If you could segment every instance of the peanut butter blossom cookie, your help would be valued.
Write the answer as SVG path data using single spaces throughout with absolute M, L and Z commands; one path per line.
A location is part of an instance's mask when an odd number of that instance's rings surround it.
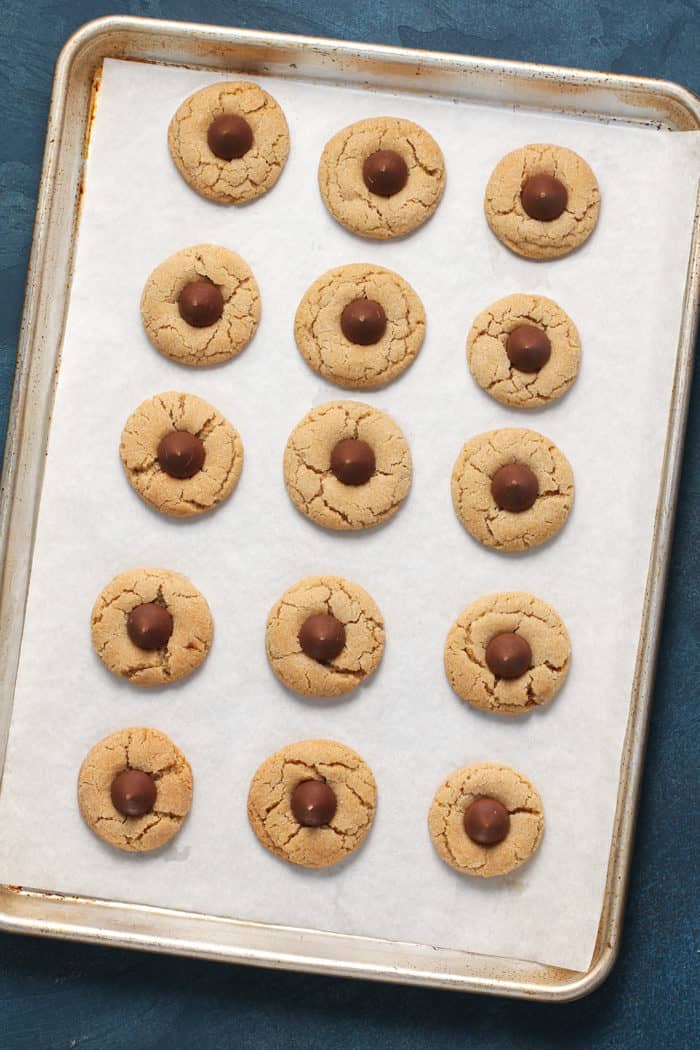
M 554 301 L 543 296 L 516 294 L 499 300 L 481 312 L 472 323 L 467 342 L 467 360 L 473 376 L 482 388 L 499 402 L 514 407 L 541 407 L 562 396 L 574 382 L 578 372 L 580 357 L 580 339 L 574 323 Z
M 171 120 L 168 133 L 168 142 L 171 156 L 181 175 L 193 190 L 210 200 L 226 204 L 241 204 L 259 197 L 273 187 L 282 172 L 289 150 L 289 133 L 284 113 L 272 96 L 252 82 L 229 82 L 213 84 L 196 92 L 183 102 Z
M 243 446 L 237 431 L 213 406 L 195 395 L 167 391 L 144 401 L 127 420 L 121 437 L 120 454 L 127 478 L 139 496 L 161 513 L 172 516 L 190 516 L 200 514 L 214 508 L 231 494 L 239 480 L 243 463 Z
M 390 117 L 379 117 L 359 121 L 338 132 L 325 146 L 320 160 L 318 175 L 321 194 L 328 209 L 336 220 L 356 234 L 375 239 L 387 239 L 408 234 L 424 223 L 434 212 L 442 196 L 445 182 L 445 168 L 441 149 L 427 131 L 409 120 Z
M 482 544 L 503 551 L 521 551 L 543 543 L 557 533 L 567 519 L 574 497 L 573 473 L 567 459 L 552 441 L 535 431 L 516 428 L 488 431 L 471 439 L 463 446 L 453 469 L 451 487 L 455 511 L 467 531 Z
M 92 643 L 96 653 L 111 672 L 140 686 L 158 686 L 186 677 L 200 665 L 208 654 L 213 639 L 213 621 L 206 600 L 186 577 L 166 569 L 149 568 L 130 570 L 115 577 L 98 596 L 92 611 L 91 623 Z
M 559 691 L 568 673 L 570 657 L 570 642 L 565 626 L 554 609 L 543 601 L 526 592 L 503 592 L 482 597 L 464 609 L 451 628 L 447 638 L 444 655 L 445 670 L 451 686 L 458 696 L 477 708 L 507 715 L 518 715 L 549 703 Z
M 300 302 L 295 319 L 295 336 L 298 348 L 309 366 L 330 381 L 347 388 L 370 388 L 386 383 L 400 375 L 413 361 L 422 344 L 425 331 L 425 312 L 419 297 L 407 281 L 389 269 L 369 264 L 353 264 L 330 270 L 311 285 Z
M 266 649 L 271 668 L 283 684 L 303 696 L 332 697 L 343 695 L 353 690 L 372 674 L 380 662 L 384 646 L 384 627 L 382 614 L 370 595 L 357 584 L 336 576 L 317 576 L 301 580 L 282 595 L 269 614 L 266 633 Z
M 83 761 L 78 778 L 78 801 L 81 814 L 90 829 L 111 846 L 130 852 L 144 852 L 163 846 L 178 832 L 191 807 L 193 786 L 192 770 L 184 755 L 165 734 L 152 728 L 134 727 L 115 732 L 95 745 Z
M 492 763 L 483 763 L 465 767 L 452 773 L 435 794 L 428 817 L 429 831 L 436 850 L 443 861 L 460 873 L 487 878 L 506 874 L 524 864 L 538 849 L 545 828 L 542 802 L 538 792 L 523 775 L 506 766 Z
M 262 845 L 283 860 L 308 868 L 327 867 L 345 859 L 361 845 L 370 829 L 376 805 L 377 789 L 372 772 L 359 755 L 341 743 L 325 740 L 307 740 L 286 746 L 268 758 L 259 768 L 252 779 L 248 799 L 248 816 L 252 828 Z
M 486 187 L 484 207 L 489 226 L 498 239 L 514 252 L 532 259 L 550 259 L 564 255 L 581 245 L 591 234 L 597 222 L 600 208 L 600 193 L 596 179 L 587 162 L 572 150 L 551 144 L 531 144 L 507 154 L 496 166 Z
M 257 283 L 247 263 L 238 254 L 219 246 L 202 244 L 181 250 L 160 264 L 148 278 L 141 298 L 141 314 L 147 336 L 157 350 L 178 363 L 193 366 L 215 365 L 226 361 L 240 353 L 255 333 L 260 317 L 260 298 Z
M 412 466 L 408 444 L 401 430 L 390 417 L 369 405 L 353 401 L 333 401 L 312 409 L 293 430 L 288 440 L 284 456 L 284 477 L 288 493 L 296 508 L 319 525 L 336 530 L 352 530 L 368 528 L 380 524 L 394 515 L 407 495 L 411 484 Z

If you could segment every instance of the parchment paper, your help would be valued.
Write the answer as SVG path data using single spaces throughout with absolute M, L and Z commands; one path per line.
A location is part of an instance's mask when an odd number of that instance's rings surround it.
M 92 137 L 74 280 L 51 432 L 0 813 L 0 877 L 5 883 L 496 954 L 583 970 L 589 965 L 599 921 L 666 427 L 700 150 L 697 137 L 275 78 L 262 81 L 285 109 L 293 146 L 287 167 L 274 191 L 245 209 L 224 209 L 197 197 L 179 177 L 167 154 L 166 127 L 181 99 L 217 75 L 108 60 L 105 66 Z M 414 487 L 405 507 L 389 525 L 366 534 L 338 536 L 315 527 L 293 509 L 282 483 L 282 451 L 290 430 L 311 406 L 342 396 L 363 398 L 394 416 L 408 437 L 414 458 Z M 247 823 L 245 804 L 250 777 L 264 757 L 288 742 L 308 737 L 334 737 L 360 751 L 375 773 L 380 791 L 376 822 L 363 849 L 339 868 L 312 874 L 279 862 L 259 845 Z M 408 373 L 382 391 L 347 395 L 309 371 L 294 346 L 294 308 L 310 282 L 330 267 L 361 260 L 389 265 L 414 284 L 429 318 L 425 345 Z M 574 650 L 570 680 L 549 709 L 513 721 L 478 713 L 454 697 L 442 673 L 445 633 L 462 607 L 486 592 L 523 588 L 554 604 L 568 626 Z M 427 127 L 444 150 L 448 175 L 445 197 L 434 218 L 414 236 L 396 243 L 365 242 L 342 230 L 327 214 L 316 185 L 317 160 L 327 138 L 352 120 L 383 114 L 406 115 Z M 577 499 L 569 522 L 555 542 L 522 557 L 501 556 L 474 543 L 454 516 L 448 483 L 461 443 L 486 428 L 528 425 L 552 437 L 574 465 Z M 247 454 L 242 479 L 229 504 L 200 520 L 172 521 L 151 512 L 127 485 L 117 453 L 121 428 L 136 404 L 170 388 L 210 399 L 239 428 Z M 304 701 L 283 690 L 267 666 L 264 649 L 265 615 L 279 595 L 302 575 L 342 574 L 368 588 L 384 612 L 388 640 L 381 669 L 350 701 Z M 256 338 L 238 359 L 214 370 L 183 369 L 154 352 L 141 329 L 138 298 L 151 269 L 174 251 L 198 241 L 226 244 L 249 260 L 262 290 L 263 318 Z M 180 685 L 144 692 L 108 674 L 90 648 L 89 615 L 96 594 L 117 572 L 139 565 L 167 566 L 188 575 L 209 600 L 216 623 L 215 643 L 201 671 Z M 75 799 L 77 769 L 92 743 L 122 726 L 158 726 L 186 752 L 195 773 L 194 809 L 176 840 L 158 855 L 125 856 L 102 844 L 81 822 Z M 481 206 L 485 181 L 503 153 L 531 141 L 565 144 L 588 158 L 600 182 L 603 202 L 599 227 L 584 249 L 562 260 L 539 264 L 514 257 L 488 231 Z M 454 768 L 480 760 L 502 761 L 524 772 L 543 794 L 546 834 L 536 859 L 509 877 L 487 881 L 461 877 L 438 860 L 427 833 L 426 816 L 435 788 Z M 523 413 L 500 406 L 477 387 L 466 368 L 464 341 L 473 316 L 493 300 L 520 290 L 546 294 L 559 302 L 579 326 L 583 345 L 581 376 L 563 400 L 542 411 Z

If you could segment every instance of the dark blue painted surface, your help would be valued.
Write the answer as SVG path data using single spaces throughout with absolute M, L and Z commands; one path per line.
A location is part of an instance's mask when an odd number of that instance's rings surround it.
M 699 1046 L 698 991 L 700 974 L 698 829 L 697 808 L 686 814 L 683 802 L 697 792 L 700 707 L 696 688 L 700 637 L 698 570 L 700 484 L 700 385 L 696 374 L 639 823 L 621 958 L 609 981 L 588 999 L 572 1004 L 550 1006 L 261 971 L 8 936 L 0 937 L 0 1049 L 129 1048 L 136 1050 L 252 1048 L 381 1047 L 417 1050 L 480 1048 L 689 1048 Z M 387 0 L 290 0 L 231 2 L 225 0 L 113 3 L 84 0 L 56 3 L 3 0 L 0 27 L 0 156 L 0 433 L 5 429 L 53 66 L 61 45 L 74 28 L 98 15 L 123 12 L 555 63 L 676 79 L 700 94 L 700 4 L 695 0 L 578 1 L 574 0 L 470 0 L 414 0 L 398 4 Z

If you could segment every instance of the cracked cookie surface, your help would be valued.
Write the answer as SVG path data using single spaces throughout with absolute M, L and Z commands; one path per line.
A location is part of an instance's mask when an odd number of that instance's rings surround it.
M 572 469 L 567 459 L 552 441 L 536 431 L 519 428 L 506 428 L 482 433 L 469 440 L 463 447 L 453 468 L 451 487 L 454 508 L 463 525 L 474 538 L 486 546 L 503 551 L 522 551 L 542 544 L 556 534 L 566 521 L 574 499 L 574 482 Z M 538 481 L 539 493 L 530 509 L 517 513 L 500 509 L 491 492 L 491 479 L 502 466 L 520 462 L 530 468 Z
M 328 209 L 335 219 L 354 233 L 373 239 L 387 239 L 408 234 L 424 223 L 434 212 L 442 196 L 445 183 L 445 169 L 443 155 L 437 143 L 424 128 L 408 120 L 391 117 L 378 117 L 359 121 L 339 131 L 325 146 L 319 164 L 318 177 L 321 194 Z M 390 150 L 399 154 L 407 166 L 408 178 L 404 187 L 392 196 L 384 197 L 370 192 L 363 179 L 363 162 L 368 155 L 381 150 Z
M 272 609 L 268 617 L 266 633 L 266 651 L 271 668 L 284 685 L 303 696 L 322 697 L 336 697 L 352 691 L 374 672 L 381 659 L 384 646 L 384 624 L 382 614 L 371 596 L 360 586 L 341 577 L 327 575 L 304 578 L 286 591 Z M 303 652 L 299 639 L 299 631 L 307 618 L 317 614 L 327 614 L 336 618 L 345 628 L 345 644 L 338 656 L 326 663 L 319 662 Z
M 211 404 L 192 394 L 165 391 L 143 402 L 127 420 L 121 436 L 120 455 L 128 481 L 141 498 L 161 513 L 171 516 L 192 516 L 211 510 L 227 498 L 233 491 L 240 477 L 243 463 L 243 446 L 238 432 Z M 160 468 L 157 454 L 160 441 L 174 431 L 183 431 L 197 436 L 204 446 L 205 456 L 202 468 L 190 478 L 174 478 Z
M 196 367 L 220 364 L 239 354 L 254 336 L 260 317 L 260 297 L 257 283 L 249 266 L 239 255 L 221 246 L 201 244 L 181 250 L 167 259 L 152 271 L 145 285 L 141 300 L 142 321 L 149 340 L 159 352 L 179 363 Z M 223 298 L 223 313 L 215 323 L 206 327 L 195 327 L 187 323 L 180 313 L 178 303 L 180 293 L 187 284 L 206 279 L 218 287 Z
M 168 144 L 172 158 L 179 172 L 191 188 L 201 195 L 215 202 L 227 204 L 241 204 L 259 197 L 273 187 L 282 172 L 289 150 L 289 132 L 284 114 L 278 103 L 263 89 L 251 82 L 230 82 L 213 84 L 198 91 L 184 101 L 173 116 L 168 131 Z M 249 123 L 253 136 L 252 145 L 242 157 L 229 160 L 220 159 L 209 147 L 207 137 L 209 126 L 214 119 L 225 114 L 232 114 L 243 117 Z
M 248 799 L 248 815 L 251 826 L 262 845 L 283 860 L 308 868 L 326 867 L 342 861 L 360 846 L 369 831 L 376 807 L 377 789 L 373 774 L 361 757 L 342 743 L 326 740 L 306 740 L 286 746 L 264 761 L 252 779 Z M 337 797 L 337 808 L 329 824 L 319 827 L 305 827 L 298 823 L 291 810 L 291 796 L 296 786 L 306 780 L 321 780 L 328 784 Z
M 159 848 L 169 841 L 179 830 L 191 807 L 193 787 L 192 770 L 184 755 L 164 733 L 151 728 L 133 727 L 115 732 L 95 745 L 83 760 L 78 779 L 78 801 L 81 814 L 89 828 L 109 845 L 128 852 L 143 852 Z M 151 775 L 156 785 L 156 799 L 152 810 L 141 816 L 124 816 L 112 805 L 111 786 L 116 776 L 128 769 L 140 770 Z
M 341 387 L 358 389 L 379 386 L 397 377 L 411 364 L 421 347 L 425 332 L 425 312 L 419 297 L 407 281 L 391 270 L 370 264 L 360 263 L 332 269 L 316 280 L 305 293 L 297 309 L 295 320 L 295 338 L 300 352 L 312 369 Z M 386 315 L 386 329 L 379 341 L 370 345 L 359 345 L 350 341 L 342 331 L 340 321 L 343 309 L 356 299 L 373 300 L 381 305 Z
M 502 592 L 482 597 L 465 608 L 450 629 L 444 651 L 444 666 L 451 687 L 461 699 L 480 709 L 508 715 L 518 715 L 548 704 L 561 688 L 568 673 L 570 656 L 570 641 L 564 624 L 554 609 L 542 600 L 526 592 Z M 505 632 L 518 634 L 528 643 L 532 656 L 530 668 L 520 677 L 509 679 L 495 676 L 486 661 L 486 648 L 493 638 Z
M 506 766 L 493 763 L 483 763 L 465 767 L 452 773 L 435 794 L 429 813 L 428 822 L 430 834 L 436 850 L 441 859 L 460 873 L 487 878 L 506 874 L 524 864 L 538 849 L 544 830 L 544 816 L 541 798 L 534 786 L 520 773 Z M 471 803 L 482 797 L 496 799 L 507 809 L 510 816 L 510 829 L 505 838 L 495 845 L 483 846 L 471 840 L 464 829 L 464 813 Z
M 480 313 L 473 322 L 467 341 L 467 358 L 470 370 L 479 385 L 496 400 L 509 406 L 526 408 L 543 406 L 560 397 L 570 388 L 578 373 L 580 358 L 580 341 L 577 329 L 570 317 L 551 299 L 539 295 L 515 294 L 498 300 Z M 523 325 L 536 327 L 544 331 L 550 341 L 551 353 L 548 361 L 535 373 L 520 371 L 511 364 L 505 348 L 509 334 L 518 327 Z
M 299 511 L 320 525 L 335 530 L 354 530 L 372 527 L 386 521 L 395 514 L 408 493 L 411 484 L 412 466 L 409 446 L 400 428 L 388 415 L 364 403 L 353 401 L 333 401 L 312 409 L 293 430 L 288 440 L 284 456 L 284 479 L 290 498 Z M 361 485 L 347 485 L 339 481 L 330 469 L 331 453 L 338 442 L 347 438 L 362 440 L 370 445 L 375 455 L 376 469 L 369 481 Z
M 595 176 L 586 161 L 570 149 L 552 144 L 531 144 L 505 155 L 497 164 L 486 187 L 484 205 L 486 218 L 492 231 L 500 241 L 517 254 L 533 259 L 550 259 L 564 255 L 578 247 L 590 236 L 598 220 L 600 205 L 600 192 Z M 528 178 L 538 174 L 554 175 L 566 188 L 568 196 L 566 208 L 559 217 L 551 221 L 543 221 L 530 217 L 524 210 L 520 196 L 523 185 Z
M 92 610 L 91 623 L 92 643 L 96 653 L 111 672 L 137 685 L 149 687 L 170 683 L 187 676 L 203 662 L 209 651 L 213 637 L 213 620 L 206 600 L 187 578 L 168 569 L 152 568 L 138 568 L 119 574 L 100 593 Z M 133 643 L 127 631 L 127 617 L 138 606 L 151 603 L 162 605 L 173 617 L 173 629 L 165 647 L 152 651 L 142 649 Z

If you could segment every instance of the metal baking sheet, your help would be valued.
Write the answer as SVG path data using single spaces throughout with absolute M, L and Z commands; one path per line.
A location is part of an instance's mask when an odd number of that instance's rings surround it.
M 386 975 L 388 979 L 405 980 L 411 968 L 428 968 L 420 966 L 424 957 L 421 946 L 408 946 L 375 941 L 367 938 L 339 938 L 335 937 L 335 947 L 340 940 L 346 949 L 345 953 L 338 952 L 344 965 L 358 967 L 353 971 L 371 975 L 376 951 L 382 954 L 378 946 L 384 944 L 388 957 L 391 958 L 391 948 L 393 948 L 393 964 L 389 965 L 382 963 L 382 971 L 376 975 Z M 494 960 L 490 959 L 486 960 L 482 957 L 477 957 L 463 952 L 455 953 L 461 961 L 459 965 L 449 961 L 450 953 L 442 949 L 438 954 L 441 964 L 445 963 L 456 983 L 469 987 L 475 987 L 479 985 L 480 972 L 493 972 Z M 355 45 L 342 45 L 328 44 L 325 49 L 316 41 L 313 45 L 314 54 L 318 53 L 323 55 L 323 61 L 321 65 L 326 71 L 325 65 L 332 54 L 341 54 L 339 64 L 342 68 L 338 77 L 339 69 L 331 67 L 335 78 L 344 81 L 348 79 L 348 53 L 352 53 Z M 251 34 L 237 34 L 230 30 L 221 30 L 220 35 L 217 30 L 213 30 L 213 37 L 231 37 L 238 42 L 238 51 L 234 43 L 228 68 L 237 69 L 245 68 L 249 71 L 265 71 L 258 67 L 247 65 L 243 61 L 243 40 L 249 47 L 251 44 Z M 500 974 L 501 979 L 507 978 L 508 974 L 518 973 L 518 978 L 522 978 L 523 971 L 536 974 L 534 980 L 547 984 L 543 973 L 549 973 L 550 979 L 556 986 L 557 980 L 556 973 L 551 972 L 551 968 L 545 967 L 536 967 L 528 969 L 529 964 L 516 964 L 501 960 L 501 966 L 496 968 L 495 972 Z M 114 20 L 108 20 L 108 22 L 97 29 L 89 28 L 84 33 L 90 44 L 94 45 L 94 40 L 102 38 L 102 42 L 108 48 L 102 53 L 109 55 L 120 55 L 119 36 L 110 36 L 111 31 L 114 27 Z M 443 89 L 447 95 L 465 95 L 464 86 L 462 82 L 466 70 L 471 60 L 458 59 L 453 71 L 457 74 L 461 68 L 462 76 L 455 76 L 453 80 L 449 86 L 443 85 Z M 314 951 L 318 954 L 322 952 L 326 954 L 332 951 L 330 944 L 334 942 L 326 935 L 307 931 L 303 939 L 303 944 L 310 945 L 312 941 L 319 940 L 314 945 Z M 229 921 L 215 920 L 216 924 L 221 924 L 221 929 L 236 929 L 236 936 L 243 930 L 247 931 L 246 936 L 241 938 L 237 945 L 239 951 L 246 951 L 248 932 L 254 928 L 252 924 L 233 923 Z M 125 54 L 131 55 L 139 50 L 136 41 L 144 42 L 144 37 L 139 34 L 146 34 L 146 40 L 151 23 L 136 23 L 131 40 L 131 50 Z M 487 985 L 490 990 L 500 990 L 526 994 L 524 981 L 520 980 L 515 982 L 516 987 L 509 986 L 508 982 L 503 980 L 495 986 Z M 407 66 L 401 59 L 406 59 L 406 53 L 391 53 L 387 50 L 384 54 L 384 62 L 393 65 L 396 59 L 396 65 L 402 72 L 406 70 Z M 303 62 L 302 56 L 306 59 L 309 48 L 309 42 L 299 42 L 296 49 L 295 62 L 297 70 Z M 151 915 L 151 912 L 158 913 L 158 909 L 138 908 L 131 907 L 129 914 L 132 920 L 135 915 L 140 916 L 146 924 L 146 917 Z M 437 70 L 452 62 L 451 57 L 436 57 L 436 63 L 431 73 L 437 76 Z M 314 959 L 305 960 L 302 950 L 295 964 L 307 968 L 315 968 Z M 286 41 L 280 41 L 279 54 L 291 62 L 289 51 L 285 51 L 283 47 L 291 47 L 294 42 Z M 642 120 L 649 120 L 653 107 L 649 105 L 649 99 L 645 97 L 643 103 L 646 108 L 642 115 Z M 277 940 L 272 940 L 272 951 L 277 950 L 281 952 L 284 946 L 284 938 L 280 936 Z M 225 942 L 227 941 L 226 934 L 221 931 L 220 942 L 220 953 L 224 958 L 227 953 Z M 184 34 L 185 27 L 180 26 L 171 29 L 173 41 L 179 42 L 179 34 Z M 37 897 L 24 892 L 19 897 L 26 902 L 30 900 L 44 901 L 47 899 L 41 896 Z M 441 965 L 435 966 L 433 958 L 432 969 L 435 974 L 443 973 L 438 983 L 445 983 L 445 975 Z M 400 86 L 379 75 L 375 84 L 385 86 Z M 372 51 L 384 49 L 366 48 L 356 48 L 358 55 L 364 56 Z M 659 105 L 657 112 L 657 121 L 661 121 L 661 114 L 667 112 L 667 107 Z M 213 937 L 208 953 L 216 954 L 218 945 Z M 267 71 L 278 72 L 269 56 L 268 52 Z M 167 948 L 168 944 L 155 938 L 152 946 L 157 947 Z M 126 24 L 133 24 L 131 20 L 118 20 L 120 30 Z M 347 968 L 338 970 L 338 965 L 332 965 L 325 968 L 337 971 L 348 972 Z M 264 46 L 270 49 L 273 38 L 264 38 Z M 677 100 L 678 88 L 670 89 L 670 95 Z M 211 37 L 212 30 L 200 30 L 204 37 Z M 672 504 L 667 500 L 660 505 L 670 510 Z M 692 301 L 687 314 L 687 318 L 693 318 Z M 478 92 L 474 92 L 474 96 L 467 90 L 466 97 L 470 98 L 479 97 Z M 269 927 L 255 925 L 257 930 L 273 930 Z M 570 991 L 573 980 L 570 975 L 568 994 L 579 993 Z M 563 979 L 559 980 L 559 984 L 564 987 L 567 983 L 565 974 Z M 85 118 L 86 120 L 89 113 L 89 97 L 88 95 Z M 199 40 L 199 31 L 198 26 L 193 40 Z M 622 85 L 613 79 L 616 88 L 622 90 Z M 176 60 L 181 61 L 188 58 L 177 54 Z M 423 974 L 422 979 L 425 983 L 430 983 L 430 979 Z M 110 935 L 105 922 L 104 926 L 105 937 Z M 521 75 L 523 70 L 513 68 L 513 77 L 518 71 Z M 50 397 L 50 381 L 47 385 L 47 396 Z M 59 195 L 55 194 L 54 199 L 51 203 L 55 205 Z M 625 112 L 621 115 L 629 120 L 630 114 Z M 678 404 L 678 385 L 674 405 Z M 168 35 L 162 32 L 161 39 L 166 40 Z M 429 62 L 423 57 L 423 64 L 429 67 Z M 252 37 L 260 43 L 258 35 L 252 35 Z M 629 802 L 630 796 L 629 792 L 624 796 Z M 317 69 L 314 76 L 319 76 L 321 71 Z M 690 117 L 685 126 L 691 127 Z M 284 931 L 293 934 L 288 926 Z M 209 61 L 202 64 L 211 65 L 214 63 Z M 33 347 L 33 353 L 36 353 L 36 343 Z M 430 952 L 434 955 L 433 949 L 424 949 Z M 14 893 L 13 900 L 17 899 L 18 895 Z M 624 833 L 624 829 L 620 824 L 620 831 Z M 86 905 L 86 901 L 81 901 L 80 905 Z M 124 907 L 120 905 L 111 905 L 111 907 Z M 565 70 L 565 76 L 572 77 Z M 632 89 L 629 82 L 626 89 Z M 644 92 L 639 93 L 640 101 Z M 480 963 L 484 964 L 484 970 L 481 969 Z M 65 294 L 61 299 L 65 304 Z M 188 60 L 193 64 L 191 55 Z M 150 59 L 158 56 L 149 55 Z M 255 958 L 261 959 L 256 953 Z M 82 126 L 84 129 L 85 123 L 84 119 Z M 46 271 L 41 275 L 46 277 Z M 26 919 L 30 918 L 27 912 Z M 655 574 L 654 579 L 659 579 Z M 689 350 L 687 344 L 685 350 Z M 681 390 L 681 398 L 684 392 Z M 406 966 L 406 960 L 410 961 Z M 494 66 L 500 65 L 495 62 Z M 501 98 L 502 102 L 507 100 Z M 447 980 L 448 984 L 453 982 Z M 77 56 L 73 55 L 72 60 Z M 595 968 L 595 959 L 593 969 Z M 615 940 L 611 938 L 611 942 Z

